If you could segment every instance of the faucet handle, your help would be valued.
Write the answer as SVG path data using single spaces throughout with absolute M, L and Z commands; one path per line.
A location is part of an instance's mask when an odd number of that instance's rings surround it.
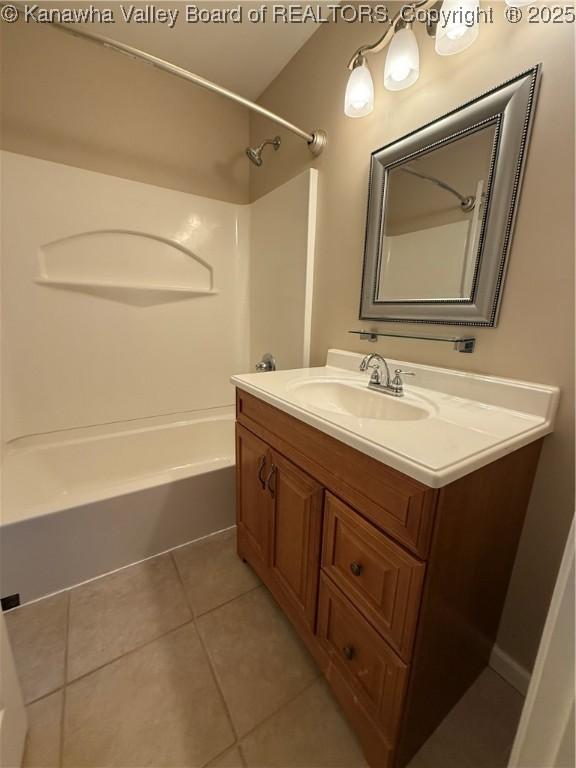
M 359 370 L 363 372 L 367 370 L 369 356 L 367 354 L 361 361 L 359 365 Z
M 395 375 L 391 383 L 391 388 L 397 393 L 401 395 L 403 392 L 403 381 L 401 377 L 403 375 L 411 376 L 415 376 L 415 373 L 403 370 L 398 368 L 399 369 L 395 369 Z
M 373 369 L 370 378 L 370 383 L 372 384 L 381 385 L 382 381 L 382 374 L 379 365 L 369 366 Z

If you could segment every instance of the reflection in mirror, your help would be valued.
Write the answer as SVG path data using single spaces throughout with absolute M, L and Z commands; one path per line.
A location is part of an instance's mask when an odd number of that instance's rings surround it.
M 471 299 L 479 253 L 480 238 L 496 133 L 496 124 L 490 125 L 387 169 L 385 185 L 384 216 L 378 273 L 376 302 L 403 302 L 445 299 Z

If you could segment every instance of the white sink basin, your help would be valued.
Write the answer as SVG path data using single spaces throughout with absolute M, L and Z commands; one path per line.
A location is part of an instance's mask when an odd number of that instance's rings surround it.
M 308 407 L 363 419 L 370 419 L 396 421 L 415 421 L 429 418 L 432 414 L 432 409 L 413 399 L 407 402 L 406 397 L 398 398 L 371 390 L 366 385 L 361 386 L 341 381 L 310 380 L 297 383 L 289 388 L 294 401 Z
M 406 382 L 404 396 L 399 398 L 368 389 L 369 374 L 358 369 L 364 356 L 340 350 L 329 350 L 326 366 L 237 375 L 231 379 L 237 387 L 316 429 L 372 457 L 429 487 L 439 488 L 551 432 L 558 398 L 558 388 L 388 359 L 390 369 L 399 368 L 414 373 L 415 377 Z

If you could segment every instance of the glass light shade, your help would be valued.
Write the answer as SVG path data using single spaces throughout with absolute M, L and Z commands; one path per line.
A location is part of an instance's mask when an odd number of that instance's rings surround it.
M 344 109 L 346 116 L 353 118 L 357 118 L 365 116 L 372 112 L 374 105 L 374 87 L 370 71 L 365 63 L 363 63 L 352 70 L 350 74 L 345 93 L 345 102 Z
M 475 42 L 479 33 L 478 15 L 479 7 L 479 0 L 444 0 L 441 10 L 441 19 L 437 25 L 436 34 L 435 51 L 440 55 L 450 55 L 462 52 Z
M 387 90 L 398 91 L 410 86 L 419 78 L 419 51 L 416 38 L 411 29 L 405 27 L 394 34 L 387 53 L 384 72 L 384 84 Z

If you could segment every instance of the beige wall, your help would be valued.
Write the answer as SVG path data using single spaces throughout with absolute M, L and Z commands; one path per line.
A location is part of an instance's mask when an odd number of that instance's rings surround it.
M 570 25 L 507 25 L 501 19 L 492 27 L 483 27 L 477 44 L 460 56 L 437 57 L 421 26 L 421 78 L 413 88 L 397 93 L 385 92 L 381 83 L 385 54 L 371 58 L 377 100 L 375 110 L 367 119 L 351 120 L 342 115 L 348 56 L 361 44 L 372 41 L 379 33 L 373 26 L 341 23 L 322 26 L 264 93 L 261 102 L 308 129 L 322 127 L 328 131 L 329 146 L 314 164 L 319 170 L 319 200 L 312 352 L 313 363 L 321 365 L 330 346 L 365 352 L 379 351 L 396 358 L 555 384 L 563 388 L 555 435 L 546 439 L 500 632 L 500 647 L 525 667 L 532 666 L 573 508 L 573 318 L 574 216 L 573 31 Z M 447 347 L 425 342 L 390 340 L 368 346 L 346 332 L 357 327 L 367 187 L 369 152 L 538 62 L 543 62 L 543 79 L 498 328 L 477 330 L 478 351 L 470 356 L 458 355 Z M 262 169 L 251 169 L 251 195 L 256 198 L 311 164 L 305 143 L 284 133 L 280 152 L 267 155 Z M 258 118 L 252 118 L 252 142 L 277 130 Z M 496 17 L 501 18 L 503 4 L 496 4 Z
M 82 40 L 64 35 L 45 26 L 19 23 L 11 26 L 3 23 L 1 27 L 2 97 L 1 147 L 10 151 L 160 186 L 231 202 L 248 202 L 248 165 L 244 152 L 248 139 L 248 112 L 244 108 L 153 68 Z

